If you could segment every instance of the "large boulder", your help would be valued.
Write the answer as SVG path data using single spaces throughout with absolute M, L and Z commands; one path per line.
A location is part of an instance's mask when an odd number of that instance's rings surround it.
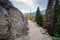
M 0 40 L 5 40 L 3 39 L 8 40 L 16 40 L 16 39 L 21 37 L 27 35 L 28 31 L 28 27 L 27 26 L 28 22 L 27 21 L 24 17 L 21 11 L 14 7 L 9 0 L 0 0 Z

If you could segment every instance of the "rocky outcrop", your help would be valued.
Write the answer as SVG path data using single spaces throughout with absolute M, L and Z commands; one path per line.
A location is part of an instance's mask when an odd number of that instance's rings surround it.
M 12 5 L 10 1 L 8 0 L 0 0 L 0 40 L 15 40 L 23 36 L 27 35 L 28 31 L 27 24 L 28 24 L 26 19 L 24 17 L 21 11 L 20 11 Z M 23 38 L 22 37 L 22 39 L 23 39 Z

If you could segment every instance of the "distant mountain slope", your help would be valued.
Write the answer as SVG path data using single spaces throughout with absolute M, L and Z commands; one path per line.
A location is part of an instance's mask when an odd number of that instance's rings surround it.
M 31 13 L 34 18 L 36 16 L 36 12 L 33 12 Z M 45 10 L 42 10 L 41 13 L 43 15 L 45 15 Z M 30 13 L 24 13 L 24 16 L 28 15 Z

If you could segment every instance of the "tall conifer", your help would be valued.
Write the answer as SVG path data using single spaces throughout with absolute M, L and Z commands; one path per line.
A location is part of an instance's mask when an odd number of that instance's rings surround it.
M 35 21 L 36 21 L 39 26 L 43 27 L 43 18 L 39 9 L 39 8 L 38 6 L 36 13 Z

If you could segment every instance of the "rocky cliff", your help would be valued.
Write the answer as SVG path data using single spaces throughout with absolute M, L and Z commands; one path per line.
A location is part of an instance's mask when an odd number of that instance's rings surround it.
M 17 40 L 17 38 L 19 38 L 23 36 L 27 35 L 28 31 L 27 24 L 28 24 L 26 19 L 24 17 L 21 11 L 20 11 L 12 5 L 10 1 L 8 0 L 0 0 L 0 40 Z

